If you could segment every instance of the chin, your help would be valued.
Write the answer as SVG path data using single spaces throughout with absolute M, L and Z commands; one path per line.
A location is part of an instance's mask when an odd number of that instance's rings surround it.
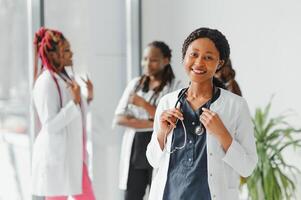
M 150 76 L 156 76 L 156 73 L 145 73 L 145 75 Z
M 212 80 L 210 78 L 204 77 L 200 77 L 190 76 L 191 83 L 192 82 L 194 82 L 199 84 L 209 81 L 207 80 Z

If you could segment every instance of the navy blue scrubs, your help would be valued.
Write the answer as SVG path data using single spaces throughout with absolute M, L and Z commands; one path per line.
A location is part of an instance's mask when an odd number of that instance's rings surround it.
M 220 96 L 220 89 L 216 88 L 212 100 L 208 102 L 198 109 L 197 110 L 193 110 L 187 101 L 185 94 L 180 100 L 179 99 L 184 118 L 184 122 L 187 133 L 187 145 L 182 149 L 176 151 L 170 155 L 168 174 L 163 196 L 163 200 L 211 200 L 210 192 L 208 182 L 207 165 L 206 132 L 201 135 L 196 135 L 195 130 L 200 124 L 199 117 L 202 112 L 201 107 L 209 107 L 209 104 L 214 102 Z M 178 122 L 174 131 L 171 148 L 172 151 L 176 147 L 182 146 L 184 141 L 184 131 L 181 122 Z

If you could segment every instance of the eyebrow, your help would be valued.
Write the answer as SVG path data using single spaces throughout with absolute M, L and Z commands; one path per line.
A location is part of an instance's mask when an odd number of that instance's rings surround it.
M 210 51 L 206 51 L 205 53 L 214 54 L 214 53 Z M 199 49 L 194 48 L 191 50 L 195 51 L 199 51 Z

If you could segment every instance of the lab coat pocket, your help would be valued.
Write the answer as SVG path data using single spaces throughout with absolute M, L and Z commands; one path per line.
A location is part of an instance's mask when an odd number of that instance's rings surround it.
M 228 189 L 227 192 L 227 198 L 225 199 L 230 200 L 238 200 L 239 198 L 239 190 L 237 189 Z
M 65 160 L 66 144 L 66 135 L 64 131 L 60 131 L 62 132 L 52 134 L 48 134 L 48 143 L 47 147 L 48 165 L 57 165 L 61 163 Z
M 229 189 L 238 189 L 239 183 L 239 177 L 237 173 L 226 163 L 223 163 L 224 173 L 224 174 L 228 188 Z
M 41 159 L 45 159 L 46 154 L 45 156 L 46 139 L 47 141 L 46 136 L 46 134 L 42 132 L 40 133 L 39 133 L 35 140 L 33 147 L 33 150 L 32 159 L 34 163 L 39 162 L 41 162 Z

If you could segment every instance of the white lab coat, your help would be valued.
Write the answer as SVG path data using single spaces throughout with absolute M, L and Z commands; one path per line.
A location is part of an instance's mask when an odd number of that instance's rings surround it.
M 33 146 L 32 163 L 32 194 L 39 196 L 47 196 L 70 195 L 78 194 L 82 193 L 83 142 L 83 123 L 82 116 L 85 119 L 87 104 L 82 98 L 82 105 L 83 115 L 82 115 L 80 106 L 75 104 L 72 98 L 71 93 L 67 85 L 60 77 L 56 75 L 61 92 L 62 98 L 62 108 L 61 108 L 59 95 L 57 87 L 49 71 L 45 70 L 39 77 L 36 82 L 33 91 L 33 97 L 34 103 L 41 125 L 41 129 L 36 138 Z
M 208 181 L 212 199 L 225 200 L 236 200 L 239 196 L 239 190 L 240 176 L 246 177 L 251 174 L 257 163 L 257 155 L 252 121 L 246 101 L 242 98 L 228 91 L 221 89 L 220 97 L 212 104 L 210 109 L 218 114 L 225 126 L 232 136 L 233 141 L 227 152 L 224 151 L 221 145 L 215 137 L 211 133 L 207 132 L 207 157 Z M 157 132 L 159 128 L 159 117 L 163 111 L 174 107 L 178 97 L 179 91 L 176 91 L 163 97 L 159 103 L 155 117 L 154 126 L 154 130 L 151 141 L 148 146 L 147 151 L 147 157 L 149 162 L 157 172 L 152 181 L 151 189 L 149 197 L 149 200 L 162 200 L 169 166 L 170 154 L 165 151 L 162 151 L 157 140 Z M 170 150 L 171 146 L 172 133 L 168 136 L 166 148 Z
M 123 137 L 121 149 L 119 175 L 119 187 L 122 191 L 127 189 L 127 184 L 128 176 L 130 161 L 132 146 L 136 130 L 137 131 L 151 131 L 154 129 L 141 129 L 137 130 L 133 128 L 126 127 Z M 146 110 L 133 105 L 128 105 L 128 100 L 130 95 L 134 90 L 137 84 L 141 77 L 136 77 L 129 82 L 119 102 L 115 112 L 115 116 L 120 115 L 126 115 L 129 110 L 136 118 L 143 119 L 149 119 L 149 116 Z M 174 79 L 171 84 L 166 85 L 161 92 L 158 98 L 159 100 L 163 96 L 168 93 L 176 90 L 183 87 L 181 80 Z M 140 91 L 138 91 L 138 95 L 142 96 L 142 97 L 147 100 L 153 95 L 152 90 L 147 93 L 143 93 Z M 116 125 L 116 119 L 114 119 L 113 125 Z

